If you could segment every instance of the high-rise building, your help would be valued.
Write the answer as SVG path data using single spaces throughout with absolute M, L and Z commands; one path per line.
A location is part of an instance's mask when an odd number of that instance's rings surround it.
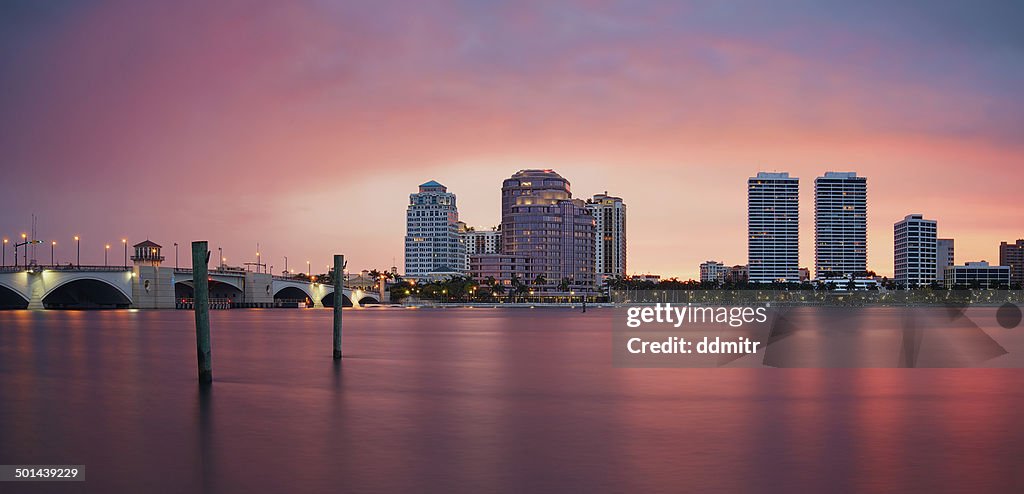
M 405 271 L 407 277 L 418 278 L 435 277 L 448 274 L 464 274 L 466 270 L 466 257 L 464 239 L 460 232 L 460 228 L 455 194 L 448 192 L 446 187 L 435 181 L 429 181 L 419 186 L 419 191 L 410 195 L 410 200 L 407 209 L 407 234 L 405 240 Z
M 1011 283 L 1016 284 L 1024 283 L 1024 239 L 1019 239 L 1013 244 L 1006 242 L 1000 242 L 1000 265 L 1010 267 L 1011 273 Z
M 866 272 L 866 251 L 867 223 L 866 219 L 867 195 L 866 178 L 857 176 L 855 172 L 826 172 L 824 176 L 815 178 L 815 278 L 823 278 L 856 275 Z
M 725 263 L 710 260 L 700 264 L 699 269 L 701 282 L 724 282 L 730 270 L 731 269 L 723 264 Z
M 595 222 L 595 275 L 599 281 L 617 277 L 625 278 L 626 274 L 626 206 L 621 198 L 605 194 L 596 194 L 588 201 L 586 206 L 594 218 Z
M 799 209 L 799 179 L 786 173 L 759 172 L 756 176 L 748 179 L 748 265 L 750 282 L 765 283 L 778 281 L 795 282 L 799 280 L 799 237 L 798 233 Z
M 467 254 L 471 255 L 476 254 L 493 254 L 500 253 L 501 241 L 501 230 L 497 227 L 492 227 L 487 230 L 478 230 L 472 227 L 468 227 L 465 233 Z
M 502 183 L 502 254 L 515 258 L 526 258 L 525 272 L 518 275 L 523 281 L 544 290 L 556 289 L 565 278 L 571 289 L 591 288 L 595 285 L 594 218 L 582 200 L 571 198 L 570 182 L 553 171 L 532 169 L 519 171 Z M 538 277 L 543 283 L 537 285 Z
M 949 238 L 945 239 L 937 239 L 936 245 L 937 249 L 936 260 L 937 265 L 936 276 L 936 280 L 944 280 L 946 267 L 955 266 L 954 243 L 954 239 Z
M 902 220 L 894 224 L 894 255 L 895 281 L 899 284 L 910 288 L 928 285 L 935 280 L 937 261 L 937 221 L 925 219 L 919 214 L 908 215 Z
M 499 227 L 493 227 L 489 230 L 478 230 L 473 227 L 464 227 L 460 229 L 461 230 L 466 248 L 466 259 L 465 263 L 467 272 L 471 272 L 471 257 L 478 254 L 500 254 L 501 234 Z

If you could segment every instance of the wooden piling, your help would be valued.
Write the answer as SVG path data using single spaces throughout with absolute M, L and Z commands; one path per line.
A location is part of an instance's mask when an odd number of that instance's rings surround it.
M 209 307 L 208 259 L 209 255 L 207 241 L 194 241 L 192 247 L 194 302 L 193 306 L 195 314 L 199 383 L 208 384 L 212 382 L 211 342 L 210 336 Z
M 344 296 L 343 292 L 344 286 L 344 267 L 345 269 L 344 255 L 336 255 L 334 257 L 334 274 L 333 278 L 334 286 L 334 302 L 333 333 L 333 358 L 339 361 L 342 357 L 342 312 Z

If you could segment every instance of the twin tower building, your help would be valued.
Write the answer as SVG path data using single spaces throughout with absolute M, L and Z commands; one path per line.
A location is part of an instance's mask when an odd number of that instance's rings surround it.
M 501 192 L 501 224 L 497 227 L 482 231 L 467 227 L 459 218 L 455 195 L 439 182 L 431 181 L 420 185 L 418 192 L 411 194 L 407 212 L 407 234 L 405 240 L 405 269 L 407 277 L 425 281 L 445 278 L 456 275 L 469 276 L 480 281 L 490 280 L 507 285 L 521 284 L 539 292 L 564 292 L 593 289 L 607 279 L 626 276 L 626 208 L 621 198 L 599 193 L 587 201 L 572 198 L 569 181 L 552 170 L 529 169 L 520 171 L 503 181 Z
M 800 281 L 799 264 L 799 179 L 786 173 L 761 172 L 748 179 L 748 259 L 749 281 L 760 283 Z M 861 276 L 866 272 L 867 249 L 866 192 L 866 179 L 853 172 L 828 172 L 815 179 L 815 277 L 822 278 Z

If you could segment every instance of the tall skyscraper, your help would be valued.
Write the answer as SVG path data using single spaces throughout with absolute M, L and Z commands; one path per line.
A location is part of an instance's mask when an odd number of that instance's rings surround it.
M 927 285 L 936 280 L 937 254 L 937 221 L 925 219 L 919 214 L 908 215 L 902 220 L 894 224 L 894 255 L 895 281 L 901 285 L 911 288 Z
M 936 261 L 937 265 L 936 274 L 936 280 L 944 280 L 946 268 L 956 265 L 955 264 L 954 239 L 949 238 L 945 239 L 937 239 L 937 250 Z
M 859 275 L 866 271 L 866 239 L 867 235 L 866 214 L 867 203 L 866 194 L 866 178 L 857 176 L 855 172 L 826 172 L 824 176 L 815 179 L 815 277 Z
M 1024 283 L 1024 239 L 1019 239 L 1013 244 L 1006 242 L 1000 242 L 1000 265 L 1010 267 L 1011 274 L 1010 283 L 1015 284 L 1019 284 Z
M 574 289 L 594 286 L 595 279 L 594 232 L 594 218 L 582 200 L 572 199 L 569 182 L 553 170 L 520 170 L 502 184 L 502 254 L 526 259 L 526 272 L 519 276 L 524 283 L 534 283 L 539 275 L 546 282 L 538 288 L 555 289 L 564 278 L 570 280 L 570 287 Z
M 621 198 L 607 195 L 607 193 L 594 195 L 592 199 L 588 201 L 586 206 L 594 218 L 595 222 L 595 256 L 596 276 L 599 283 L 609 278 L 626 277 L 626 206 Z
M 799 179 L 786 173 L 759 172 L 756 176 L 748 179 L 748 258 L 749 282 L 764 283 L 778 281 L 799 282 L 799 241 L 798 237 L 799 203 L 798 193 Z
M 445 186 L 433 180 L 420 185 L 417 193 L 410 194 L 410 200 L 407 209 L 407 234 L 405 240 L 405 272 L 408 277 L 419 278 L 447 274 L 461 274 L 466 272 L 466 257 L 464 239 L 460 231 L 458 213 L 455 194 L 448 192 Z

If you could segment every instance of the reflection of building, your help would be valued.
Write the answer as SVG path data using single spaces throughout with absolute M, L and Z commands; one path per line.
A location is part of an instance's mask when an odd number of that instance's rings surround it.
M 1024 239 L 1018 239 L 1013 245 L 1006 242 L 1001 242 L 1000 247 L 1000 265 L 1009 267 L 1011 271 L 1011 282 L 1017 284 L 1024 283 Z
M 436 181 L 429 181 L 419 186 L 419 191 L 410 195 L 409 204 L 407 208 L 407 234 L 405 240 L 405 269 L 407 277 L 418 278 L 427 276 L 464 274 L 466 261 L 465 246 L 459 231 L 459 221 L 455 194 L 447 192 L 447 188 Z
M 955 265 L 954 246 L 954 239 L 937 239 L 936 244 L 936 262 L 937 266 L 936 271 L 936 280 L 944 280 L 945 272 L 945 268 Z
M 920 214 L 908 215 L 902 220 L 894 224 L 894 253 L 895 281 L 901 285 L 911 288 L 930 284 L 935 278 L 937 247 L 937 225 L 936 221 L 924 219 Z
M 594 217 L 595 225 L 595 274 L 598 280 L 603 280 L 616 277 L 625 278 L 626 274 L 626 206 L 621 198 L 610 196 L 606 194 L 596 194 L 588 201 L 586 206 Z
M 584 202 L 571 197 L 569 181 L 551 170 L 522 170 L 502 182 L 502 200 L 501 251 L 504 256 L 527 259 L 522 271 L 515 275 L 532 285 L 541 276 L 543 283 L 536 286 L 546 290 L 556 289 L 563 279 L 569 280 L 570 290 L 594 287 L 594 219 Z
M 866 178 L 857 176 L 855 172 L 828 172 L 823 176 L 815 179 L 815 277 L 859 274 L 866 271 Z
M 700 264 L 699 269 L 701 282 L 724 282 L 729 270 L 723 263 L 710 260 Z
M 996 288 L 1002 286 L 1009 285 L 1011 276 L 1011 270 L 1009 266 L 990 266 L 988 262 L 981 261 L 979 262 L 969 262 L 964 265 L 947 267 L 945 271 L 945 284 L 947 288 L 961 287 L 968 288 Z
M 799 280 L 798 266 L 799 260 L 798 241 L 799 179 L 786 173 L 759 172 L 756 177 L 748 178 L 748 256 L 749 282 L 765 283 L 778 281 L 795 282 Z

